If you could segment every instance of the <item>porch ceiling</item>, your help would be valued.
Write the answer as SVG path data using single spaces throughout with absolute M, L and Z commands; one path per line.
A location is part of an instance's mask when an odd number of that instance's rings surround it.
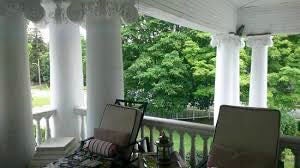
M 264 7 L 272 5 L 278 5 L 287 3 L 291 3 L 299 1 L 300 0 L 226 0 L 228 1 L 235 5 L 236 7 L 240 8 L 244 8 L 256 6 L 256 7 L 261 6 L 259 7 Z
M 195 29 L 211 32 L 233 32 L 242 24 L 246 26 L 245 31 L 246 34 L 250 34 L 271 33 L 275 34 L 280 33 L 287 33 L 289 34 L 300 33 L 300 0 L 137 0 L 137 6 L 141 13 L 174 23 Z

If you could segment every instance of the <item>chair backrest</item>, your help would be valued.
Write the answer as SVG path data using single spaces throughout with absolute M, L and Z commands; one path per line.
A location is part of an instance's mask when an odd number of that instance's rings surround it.
M 264 108 L 242 107 L 231 106 L 223 105 L 220 109 L 219 117 L 217 123 L 214 137 L 213 144 L 216 144 L 225 146 L 240 152 L 256 154 L 263 159 L 250 159 L 253 164 L 260 165 L 259 167 L 276 167 L 277 163 L 278 147 L 279 143 L 280 131 L 280 112 L 277 110 L 268 109 Z M 256 164 L 255 162 L 261 162 Z
M 129 143 L 133 143 L 138 133 L 139 127 L 139 125 L 142 119 L 141 120 L 142 115 L 142 111 L 139 110 L 134 108 L 128 107 L 112 104 L 108 104 L 105 109 L 102 120 L 100 124 L 100 128 L 116 131 L 129 134 L 130 135 L 129 139 Z
M 124 106 L 138 109 L 140 110 L 137 114 L 135 124 L 135 126 L 133 130 L 130 142 L 134 142 L 136 139 L 138 135 L 139 130 L 141 126 L 143 118 L 147 108 L 148 103 L 146 102 L 134 101 L 128 100 L 116 99 L 115 104 Z

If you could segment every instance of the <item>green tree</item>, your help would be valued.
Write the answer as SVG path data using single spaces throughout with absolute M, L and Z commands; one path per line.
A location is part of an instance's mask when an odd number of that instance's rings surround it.
M 268 83 L 269 89 L 268 98 L 269 106 L 277 108 L 282 111 L 287 112 L 295 109 L 296 105 L 300 103 L 300 35 L 294 35 L 292 36 L 274 36 L 274 47 L 270 48 L 269 57 L 269 69 Z
M 125 78 L 125 92 L 126 98 L 133 99 L 146 100 L 150 102 L 152 106 L 149 110 L 164 114 L 169 113 L 177 113 L 183 111 L 188 103 L 195 105 L 202 108 L 207 108 L 213 103 L 213 97 L 215 50 L 209 46 L 210 39 L 209 34 L 197 31 L 192 31 L 186 28 L 180 27 L 176 25 L 148 17 L 141 17 L 139 22 L 124 27 L 122 32 L 123 38 L 123 47 Z
M 41 33 L 37 28 L 32 28 L 34 29 L 29 29 L 28 34 L 28 46 L 30 65 L 30 71 L 31 81 L 35 83 L 44 82 L 49 83 L 50 79 L 50 71 L 49 52 L 48 45 L 44 42 L 42 38 Z

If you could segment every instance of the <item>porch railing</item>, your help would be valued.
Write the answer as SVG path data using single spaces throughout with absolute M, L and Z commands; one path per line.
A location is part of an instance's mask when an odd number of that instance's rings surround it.
M 33 110 L 33 118 L 36 122 L 35 132 L 36 144 L 39 145 L 41 144 L 42 140 L 43 139 L 47 140 L 47 139 L 51 138 L 51 133 L 49 121 L 52 116 L 53 116 L 56 111 L 55 109 L 35 109 L 37 110 Z M 45 119 L 46 123 L 46 127 L 45 131 L 46 131 L 44 136 L 43 138 L 41 126 L 41 120 L 44 119 Z
M 142 125 L 140 132 L 140 137 L 149 136 L 150 140 L 150 147 L 151 151 L 155 151 L 155 147 L 154 144 L 157 137 L 159 131 L 163 130 L 173 139 L 175 143 L 178 143 L 178 150 L 183 159 L 187 159 L 193 168 L 197 163 L 198 153 L 200 152 L 201 156 L 207 156 L 209 151 L 210 145 L 211 140 L 214 132 L 214 127 L 210 125 L 201 124 L 182 121 L 145 116 Z M 300 137 L 284 136 L 280 137 L 280 153 L 282 153 L 284 149 L 290 149 L 294 156 L 294 164 L 293 162 L 295 168 L 300 167 Z M 42 138 L 40 124 L 39 124 L 41 119 L 44 118 L 46 119 L 46 133 L 44 138 L 46 139 L 51 137 L 50 133 L 49 118 L 57 111 L 53 110 L 46 110 L 44 111 L 38 111 L 33 114 L 33 118 L 37 121 L 36 134 L 36 140 L 38 145 L 40 143 Z M 81 121 L 81 126 L 80 133 L 82 139 L 86 138 L 86 108 L 76 108 L 74 111 L 75 115 L 78 115 Z M 190 148 L 186 148 L 187 145 Z M 283 162 L 286 160 L 282 160 Z

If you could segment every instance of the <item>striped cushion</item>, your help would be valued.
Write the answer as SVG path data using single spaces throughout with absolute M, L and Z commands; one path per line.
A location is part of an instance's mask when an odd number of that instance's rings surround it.
M 86 143 L 88 144 L 87 149 L 91 152 L 99 154 L 107 157 L 111 157 L 115 155 L 116 155 L 117 151 L 117 145 L 113 144 L 109 142 L 104 141 L 96 139 L 91 139 L 93 140 L 90 140 Z

